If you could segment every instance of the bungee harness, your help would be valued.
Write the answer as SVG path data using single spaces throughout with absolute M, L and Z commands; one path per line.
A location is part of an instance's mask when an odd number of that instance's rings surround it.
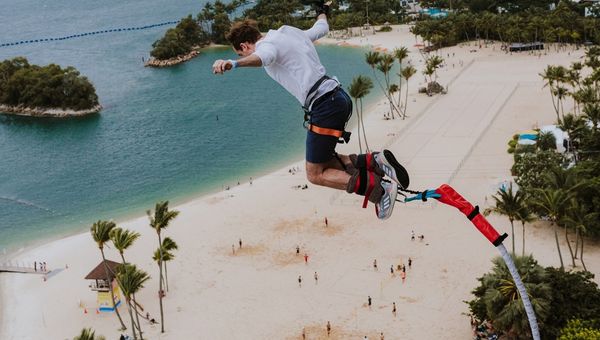
M 332 78 L 324 74 L 310 89 L 306 99 L 305 104 L 301 107 L 304 111 L 304 126 L 307 130 L 320 135 L 332 136 L 338 138 L 338 143 L 349 143 L 351 132 L 329 128 L 320 127 L 312 123 L 310 113 L 313 107 L 316 107 L 324 101 L 334 96 L 341 87 L 340 83 L 332 90 L 325 93 L 319 97 L 315 98 L 319 88 L 323 82 Z M 352 113 L 351 111 L 346 122 L 350 119 Z

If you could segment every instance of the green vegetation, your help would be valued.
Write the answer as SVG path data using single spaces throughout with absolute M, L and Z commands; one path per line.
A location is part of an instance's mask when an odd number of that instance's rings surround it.
M 557 338 L 560 340 L 579 340 L 600 339 L 600 328 L 591 326 L 589 322 L 584 322 L 578 319 L 576 319 L 569 322 L 566 327 L 562 329 L 559 337 Z
M 584 338 L 571 337 L 575 334 L 597 334 L 600 330 L 599 326 L 600 304 L 600 290 L 593 280 L 593 275 L 588 272 L 567 272 L 550 267 L 543 268 L 530 256 L 514 258 L 518 270 L 526 286 L 540 326 L 541 338 L 546 339 L 554 339 L 560 336 L 572 336 L 565 339 L 582 339 Z M 494 258 L 492 271 L 477 279 L 480 284 L 472 292 L 476 299 L 467 302 L 471 313 L 479 323 L 490 321 L 493 326 L 494 331 L 511 339 L 531 339 L 528 321 L 521 301 L 511 276 L 502 258 Z M 574 323 L 568 320 L 579 319 Z
M 259 0 L 254 7 L 245 11 L 244 16 L 257 20 L 261 31 L 266 31 L 270 29 L 275 29 L 283 25 L 290 25 L 305 29 L 311 27 L 314 23 L 315 11 L 309 8 L 318 1 L 295 0 L 289 1 Z M 365 0 L 349 0 L 344 2 L 350 7 L 345 11 L 339 11 L 339 1 L 334 1 L 331 8 L 332 12 L 331 16 L 328 21 L 332 29 L 344 29 L 350 27 L 354 27 L 361 26 L 367 23 L 367 6 Z M 398 0 L 370 0 L 368 4 L 368 22 L 371 24 L 383 24 L 387 22 L 394 24 L 401 22 L 404 12 Z
M 81 333 L 73 338 L 73 340 L 105 340 L 107 339 L 103 336 L 97 336 L 95 335 L 95 331 L 90 328 L 86 328 L 82 329 Z
M 525 254 L 525 225 L 537 219 L 546 220 L 553 231 L 561 268 L 548 267 L 542 270 L 532 257 L 516 257 L 515 261 L 523 278 L 537 315 L 543 339 L 596 339 L 600 333 L 600 290 L 593 280 L 594 275 L 588 272 L 584 260 L 584 245 L 586 238 L 600 238 L 600 155 L 599 151 L 600 129 L 600 84 L 597 77 L 600 72 L 600 48 L 592 47 L 587 50 L 584 61 L 573 63 L 570 67 L 549 65 L 540 75 L 551 93 L 558 126 L 569 133 L 570 139 L 568 151 L 561 154 L 556 149 L 556 141 L 552 134 L 539 133 L 536 145 L 523 146 L 515 144 L 518 136 L 514 136 L 509 143 L 510 151 L 514 157 L 513 173 L 519 188 L 515 193 L 512 186 L 500 189 L 493 197 L 496 204 L 486 211 L 507 216 L 512 226 L 515 221 L 521 221 L 523 228 L 522 254 Z M 472 314 L 479 322 L 490 321 L 494 331 L 511 339 L 530 339 L 527 320 L 517 294 L 512 290 L 513 282 L 503 263 L 496 258 L 492 272 L 478 279 L 480 284 L 473 292 L 475 299 L 468 302 Z M 560 239 L 563 235 L 568 252 L 568 260 L 564 260 Z M 572 99 L 572 113 L 564 104 Z M 565 271 L 566 262 L 572 267 L 573 271 Z M 515 250 L 513 225 L 513 258 Z M 581 264 L 583 271 L 574 271 Z
M 83 76 L 73 67 L 62 68 L 54 63 L 43 67 L 29 64 L 25 57 L 17 57 L 10 60 L 5 60 L 0 63 L 0 104 L 16 107 L 73 110 L 87 110 L 96 107 L 99 103 L 94 87 L 87 78 Z
M 217 0 L 213 3 L 206 3 L 194 20 L 191 15 L 181 20 L 179 24 L 174 28 L 167 30 L 164 36 L 153 44 L 151 56 L 159 60 L 164 60 L 184 55 L 192 51 L 195 46 L 205 46 L 211 43 L 226 44 L 225 34 L 229 30 L 231 22 L 240 18 L 233 16 L 240 7 L 247 4 L 248 0 L 235 0 L 225 4 L 221 0 Z M 260 30 L 265 31 L 278 28 L 283 25 L 290 25 L 305 29 L 310 27 L 314 24 L 315 12 L 312 8 L 317 2 L 310 0 L 294 0 L 288 1 L 258 0 L 254 6 L 245 10 L 241 17 L 257 20 Z M 350 0 L 346 2 L 350 8 L 341 12 L 336 1 L 332 6 L 332 13 L 329 24 L 332 29 L 342 29 L 364 25 L 367 21 L 367 8 L 364 0 Z M 370 0 L 368 7 L 368 23 L 373 24 L 383 24 L 387 22 L 394 24 L 401 22 L 404 15 L 404 11 L 397 0 Z
M 151 321 L 148 317 L 142 316 L 143 306 L 136 301 L 136 295 L 150 278 L 147 272 L 137 268 L 137 266 L 126 261 L 124 254 L 126 250 L 130 248 L 140 236 L 139 233 L 117 227 L 114 222 L 100 220 L 92 225 L 90 232 L 100 251 L 106 272 L 106 276 L 114 278 L 124 296 L 130 318 L 131 325 L 130 329 L 134 339 L 144 340 L 139 316 Z M 174 218 L 178 216 L 179 212 L 175 210 L 169 210 L 168 201 L 156 203 L 154 212 L 148 209 L 149 225 L 158 234 L 159 247 L 153 254 L 153 260 L 159 265 L 159 299 L 161 319 L 161 332 L 164 333 L 164 322 L 163 299 L 165 295 L 162 284 L 167 283 L 168 292 L 168 284 L 166 276 L 167 270 L 166 263 L 174 259 L 174 251 L 178 249 L 178 245 L 169 237 L 162 238 L 162 233 Z M 110 240 L 121 256 L 122 264 L 113 272 L 106 262 L 104 250 Z M 89 337 L 91 330 L 85 328 L 82 332 L 81 339 L 94 339 L 93 334 Z M 121 331 L 126 329 L 118 308 L 114 308 L 121 326 Z M 112 281 L 109 286 L 114 305 L 115 304 Z
M 479 321 L 491 321 L 496 332 L 507 335 L 511 339 L 527 339 L 531 337 L 527 316 L 515 284 L 507 267 L 500 256 L 493 259 L 494 265 L 491 272 L 477 279 L 481 284 L 472 292 L 476 298 L 468 302 L 471 313 Z M 546 274 L 543 268 L 530 256 L 514 258 L 516 267 L 527 289 L 530 299 L 539 321 L 544 320 L 552 312 L 549 308 L 552 297 L 552 293 L 549 285 L 546 281 Z
M 186 54 L 192 50 L 194 46 L 202 46 L 208 44 L 209 40 L 207 34 L 203 31 L 200 28 L 190 15 L 180 21 L 176 27 L 171 29 L 167 30 L 164 37 L 153 43 L 153 49 L 150 53 L 152 57 L 163 60 Z
M 571 43 L 580 44 L 588 41 L 596 44 L 600 44 L 600 22 L 597 18 L 583 16 L 583 6 L 570 1 L 560 1 L 554 10 L 549 9 L 550 1 L 545 0 L 531 1 L 505 1 L 471 0 L 469 1 L 451 1 L 454 5 L 453 10 L 446 18 L 433 19 L 429 18 L 417 21 L 412 30 L 414 34 L 422 36 L 424 40 L 436 47 L 455 45 L 460 42 L 476 39 L 497 40 L 507 43 L 518 42 L 542 42 Z M 427 1 L 439 6 L 448 7 L 448 1 Z M 505 9 L 503 13 L 497 14 L 498 7 Z
M 164 60 L 184 55 L 190 52 L 196 47 L 202 47 L 211 43 L 226 44 L 225 33 L 229 30 L 231 22 L 230 17 L 236 9 L 248 1 L 242 0 L 237 0 L 227 4 L 218 0 L 213 3 L 206 3 L 205 6 L 195 19 L 190 15 L 180 21 L 176 27 L 168 30 L 162 38 L 153 43 L 153 50 L 150 52 L 151 56 L 159 60 Z
M 177 249 L 177 245 L 171 239 L 165 238 L 164 243 L 162 237 L 162 231 L 167 228 L 171 221 L 178 216 L 179 212 L 175 210 L 169 210 L 169 201 L 156 203 L 154 212 L 148 209 L 147 213 L 150 222 L 150 226 L 157 233 L 158 239 L 158 248 L 153 257 L 159 267 L 159 300 L 161 320 L 161 333 L 164 333 L 164 322 L 163 299 L 164 295 L 163 286 L 164 279 L 163 272 L 164 268 L 166 273 L 166 261 L 172 259 L 173 255 L 169 251 Z

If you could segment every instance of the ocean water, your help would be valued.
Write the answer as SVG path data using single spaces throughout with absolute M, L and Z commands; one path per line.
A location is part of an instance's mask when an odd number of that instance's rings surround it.
M 158 201 L 167 200 L 175 203 L 259 176 L 303 157 L 305 132 L 302 128 L 303 112 L 294 98 L 268 77 L 262 69 L 240 69 L 222 76 L 212 75 L 210 66 L 215 59 L 236 57 L 228 48 L 209 49 L 189 62 L 167 69 L 143 68 L 142 58 L 148 58 L 152 43 L 161 37 L 169 25 L 146 30 L 104 34 L 61 41 L 38 43 L 0 48 L 0 60 L 21 56 L 27 57 L 31 63 L 42 65 L 54 63 L 64 66 L 74 66 L 94 84 L 104 109 L 100 115 L 81 119 L 58 120 L 15 117 L 0 115 L 0 254 L 44 240 L 87 230 L 94 221 L 101 219 L 118 219 L 142 215 Z M 135 27 L 176 20 L 188 14 L 196 14 L 206 2 L 185 0 L 67 1 L 0 0 L 0 43 L 62 36 L 121 27 Z M 371 70 L 364 61 L 364 49 L 319 45 L 318 52 L 329 74 L 338 76 L 342 83 L 348 85 L 358 74 L 371 75 Z

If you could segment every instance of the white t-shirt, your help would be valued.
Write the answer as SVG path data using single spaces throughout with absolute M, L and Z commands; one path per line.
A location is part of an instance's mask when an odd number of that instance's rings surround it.
M 299 101 L 301 105 L 305 105 L 306 98 L 311 88 L 326 72 L 320 61 L 313 42 L 327 34 L 329 30 L 328 22 L 324 19 L 318 19 L 310 29 L 304 31 L 294 27 L 285 25 L 276 30 L 271 30 L 261 39 L 257 42 L 254 54 L 259 57 L 268 75 L 281 85 Z M 337 80 L 330 79 L 323 82 L 313 100 L 335 88 L 338 84 Z

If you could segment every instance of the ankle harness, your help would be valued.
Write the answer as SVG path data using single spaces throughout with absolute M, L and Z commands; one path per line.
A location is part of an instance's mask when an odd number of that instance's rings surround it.
M 365 196 L 362 207 L 366 208 L 374 189 L 380 184 L 381 176 L 377 173 L 381 171 L 377 165 L 374 158 L 373 153 L 367 153 L 369 154 L 350 155 L 350 158 L 355 168 L 347 187 L 347 192 Z

